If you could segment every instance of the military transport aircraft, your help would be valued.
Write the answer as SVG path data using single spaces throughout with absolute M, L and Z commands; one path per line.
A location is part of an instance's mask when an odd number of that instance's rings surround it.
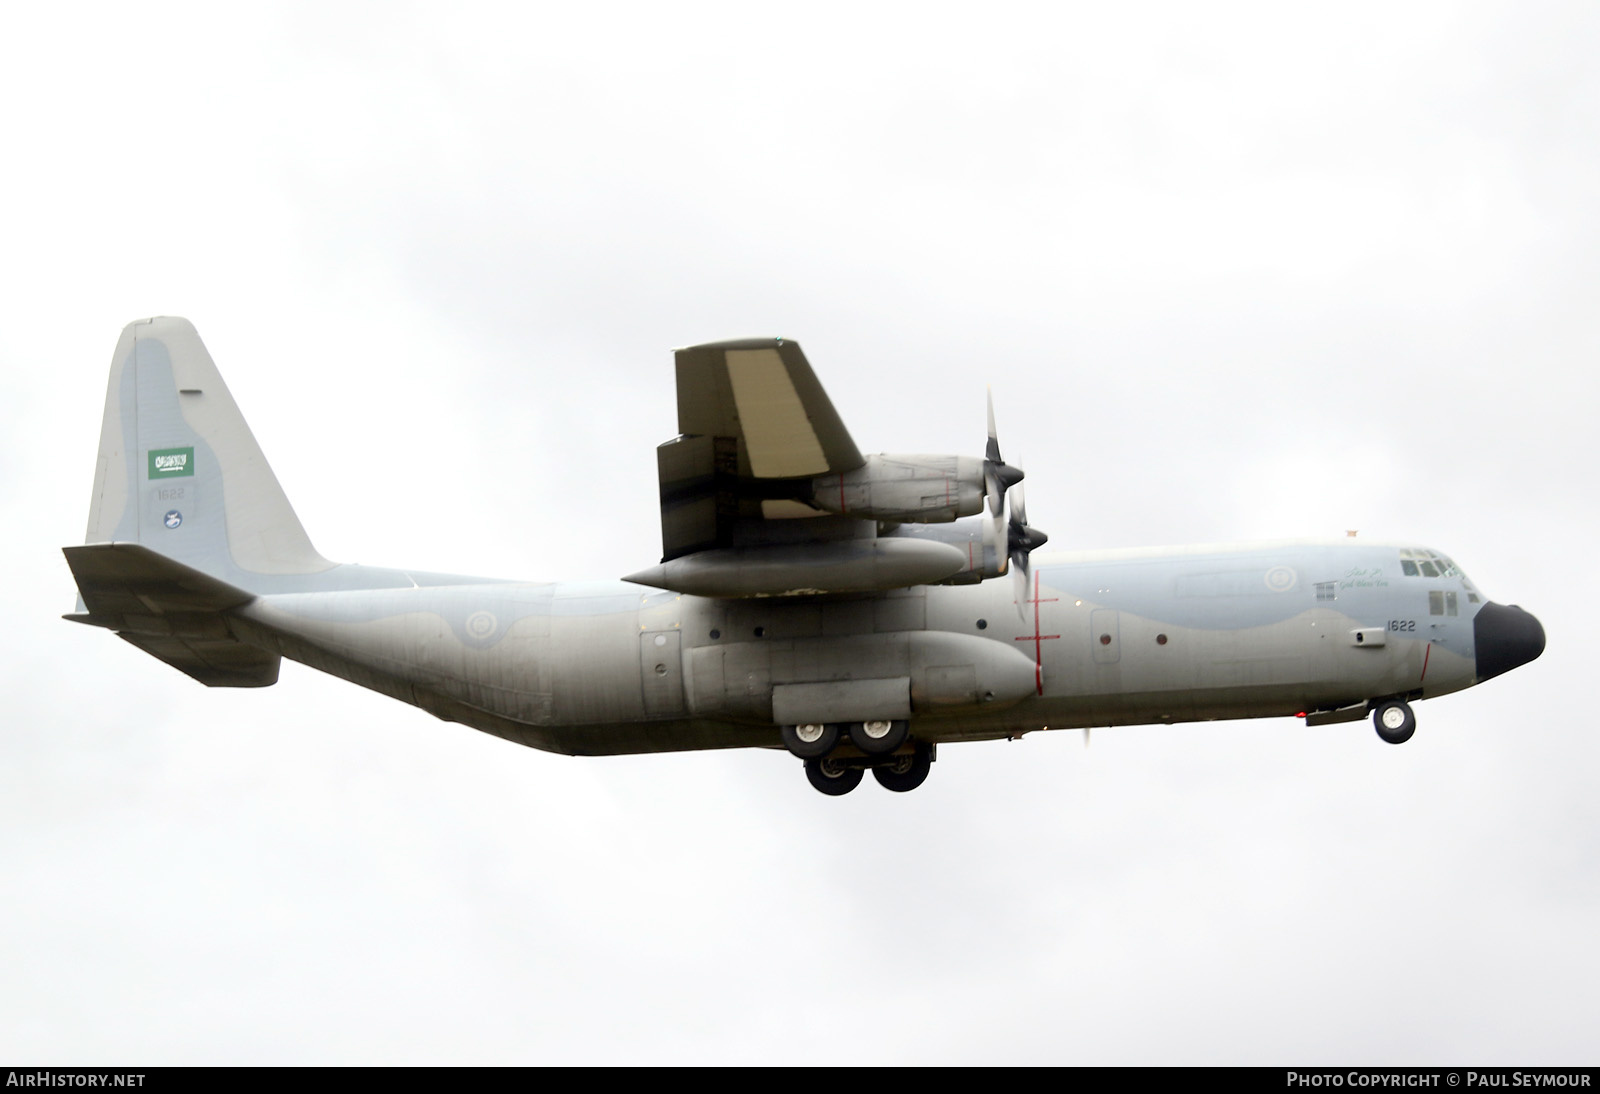
M 1415 732 L 1411 702 L 1467 688 L 1539 657 L 1546 638 L 1531 613 L 1487 601 L 1451 558 L 1424 546 L 1346 540 L 1077 552 L 1031 558 L 1047 537 L 1027 523 L 1019 471 L 1002 460 L 991 407 L 985 456 L 862 455 L 794 341 L 756 338 L 677 350 L 678 436 L 658 447 L 663 560 L 620 581 L 536 584 L 333 563 L 315 551 L 191 323 L 158 317 L 126 326 L 113 356 L 85 545 L 64 548 L 82 598 L 70 620 L 102 627 L 208 686 L 270 686 L 285 656 L 463 724 L 536 749 L 585 755 L 738 747 L 787 748 L 826 795 L 852 791 L 868 769 L 886 789 L 905 792 L 924 782 L 939 743 L 1013 737 L 1045 729 L 1295 715 L 1311 726 L 1371 717 L 1382 740 L 1401 744 Z

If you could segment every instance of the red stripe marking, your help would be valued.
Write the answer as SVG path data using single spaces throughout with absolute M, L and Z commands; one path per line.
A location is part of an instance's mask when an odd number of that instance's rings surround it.
M 1431 656 L 1431 641 L 1426 648 L 1424 663 L 1419 681 L 1425 678 L 1429 659 Z
M 843 480 L 843 474 L 839 473 L 839 487 L 840 509 L 841 515 L 847 511 L 845 501 L 844 485 Z
M 1036 677 L 1036 690 L 1039 695 L 1043 695 L 1042 668 L 1042 641 L 1061 638 L 1059 634 L 1045 635 L 1040 634 L 1040 603 L 1045 602 L 1056 602 L 1057 598 L 1041 598 L 1039 594 L 1041 572 L 1035 572 L 1033 598 L 1025 602 L 1034 604 L 1035 625 L 1033 634 L 1014 637 L 1015 641 L 1032 641 L 1035 645 Z

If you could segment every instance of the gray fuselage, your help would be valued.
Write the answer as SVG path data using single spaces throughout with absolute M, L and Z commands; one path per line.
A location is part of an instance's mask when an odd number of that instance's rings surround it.
M 237 610 L 231 625 L 240 638 L 457 721 L 532 747 L 575 755 L 779 745 L 773 695 L 786 687 L 910 677 L 914 737 L 929 742 L 988 739 L 1045 729 L 1307 714 L 1330 721 L 1362 716 L 1375 698 L 1427 698 L 1462 689 L 1502 670 L 1480 671 L 1478 617 L 1490 605 L 1466 577 L 1435 552 L 1351 540 L 1117 550 L 1037 558 L 1029 598 L 1018 606 L 1011 582 L 916 587 L 875 595 L 730 600 L 656 591 L 623 582 L 532 584 L 460 581 L 305 593 L 268 593 Z M 1430 577 L 1402 557 L 1435 558 Z

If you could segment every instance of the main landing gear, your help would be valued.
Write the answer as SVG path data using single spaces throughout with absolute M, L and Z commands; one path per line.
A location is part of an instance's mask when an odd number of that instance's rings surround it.
M 881 786 L 893 792 L 907 792 L 919 786 L 927 779 L 935 753 L 930 743 L 909 741 L 909 722 L 902 720 L 879 720 L 845 724 L 805 724 L 780 727 L 783 743 L 790 752 L 805 761 L 806 776 L 816 790 L 831 796 L 841 796 L 858 787 L 869 768 Z
M 1373 708 L 1373 722 L 1378 736 L 1388 744 L 1403 744 L 1412 737 L 1416 728 L 1416 718 L 1408 704 L 1402 700 L 1387 700 L 1375 704 Z

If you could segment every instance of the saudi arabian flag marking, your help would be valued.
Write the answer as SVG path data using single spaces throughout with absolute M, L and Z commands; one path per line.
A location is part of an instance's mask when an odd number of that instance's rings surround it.
M 193 475 L 194 447 L 169 449 L 153 450 L 148 451 L 148 478 L 152 480 L 173 478 Z

